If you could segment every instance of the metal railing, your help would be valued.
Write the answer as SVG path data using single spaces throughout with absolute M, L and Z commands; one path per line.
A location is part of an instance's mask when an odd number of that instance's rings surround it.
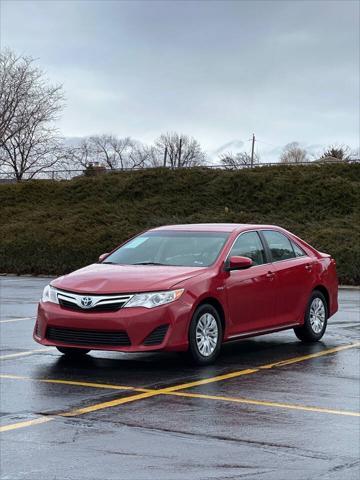
M 103 166 L 93 166 L 89 168 L 67 169 L 60 169 L 44 170 L 33 176 L 34 172 L 28 171 L 24 176 L 24 180 L 34 179 L 61 180 L 69 180 L 78 177 L 91 177 L 106 174 L 112 174 L 124 172 L 149 170 L 156 169 L 169 169 L 178 170 L 179 168 L 163 167 L 159 166 L 143 166 L 131 168 L 113 169 L 107 168 Z M 223 164 L 205 164 L 194 166 L 184 166 L 179 169 L 191 169 L 195 168 L 227 170 L 236 171 L 236 170 L 265 167 L 288 167 L 316 165 L 320 166 L 328 164 L 345 163 L 347 164 L 360 163 L 360 159 L 353 159 L 345 162 L 341 160 L 329 162 L 323 162 L 319 160 L 313 161 L 294 163 L 266 162 L 257 163 L 252 166 L 249 164 L 241 164 L 236 166 Z M 9 171 L 0 171 L 0 183 L 15 182 L 14 173 Z

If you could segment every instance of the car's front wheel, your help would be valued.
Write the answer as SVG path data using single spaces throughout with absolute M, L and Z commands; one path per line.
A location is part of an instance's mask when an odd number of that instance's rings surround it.
M 188 353 L 192 362 L 198 365 L 208 365 L 214 362 L 220 352 L 223 334 L 222 325 L 218 311 L 211 304 L 204 304 L 197 308 L 192 318 L 189 331 L 189 349 Z
M 80 357 L 90 352 L 90 350 L 77 348 L 65 347 L 56 347 L 58 351 L 65 355 L 73 357 Z
M 327 326 L 328 310 L 326 299 L 322 292 L 315 290 L 310 297 L 306 311 L 304 323 L 302 326 L 294 328 L 294 331 L 297 337 L 304 342 L 314 342 L 320 340 L 324 334 Z

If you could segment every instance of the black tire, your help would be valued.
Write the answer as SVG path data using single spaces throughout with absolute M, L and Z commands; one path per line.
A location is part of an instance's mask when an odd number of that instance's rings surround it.
M 189 347 L 187 355 L 191 363 L 203 366 L 213 364 L 220 353 L 223 335 L 223 329 L 219 314 L 215 307 L 209 304 L 203 304 L 196 309 L 191 321 L 189 331 Z M 217 336 L 216 345 L 212 353 L 205 356 L 200 352 L 198 343 L 196 337 L 197 328 L 200 320 L 206 314 L 210 314 L 208 318 L 211 323 L 214 318 L 217 328 Z M 212 346 L 208 348 L 213 348 Z
M 87 349 L 74 348 L 68 347 L 56 347 L 58 351 L 67 356 L 72 357 L 81 357 L 85 355 L 91 351 Z
M 328 315 L 328 307 L 326 299 L 322 292 L 315 290 L 311 294 L 306 310 L 304 324 L 301 326 L 294 328 L 295 335 L 302 341 L 307 343 L 316 342 L 320 340 L 326 331 Z M 311 309 L 313 302 L 317 299 L 322 303 L 324 310 L 324 318 L 323 323 L 321 328 L 318 332 L 317 329 L 313 324 L 311 317 Z

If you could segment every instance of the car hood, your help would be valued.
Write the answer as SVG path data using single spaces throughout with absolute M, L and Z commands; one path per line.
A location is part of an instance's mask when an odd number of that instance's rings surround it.
M 60 289 L 79 293 L 98 294 L 129 293 L 166 290 L 181 282 L 190 278 L 204 273 L 204 267 L 188 267 L 137 265 L 123 265 L 93 264 L 51 281 L 51 285 Z

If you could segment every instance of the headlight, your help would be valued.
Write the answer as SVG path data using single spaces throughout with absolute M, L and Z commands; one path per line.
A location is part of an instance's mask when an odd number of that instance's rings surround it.
M 43 291 L 42 298 L 41 297 L 42 302 L 49 302 L 58 304 L 59 303 L 57 297 L 57 290 L 51 286 L 49 285 L 47 285 L 44 289 Z
M 135 294 L 127 303 L 124 307 L 140 307 L 151 308 L 162 305 L 170 303 L 176 300 L 181 296 L 185 289 L 178 289 L 178 290 L 159 292 L 155 292 L 139 294 Z

